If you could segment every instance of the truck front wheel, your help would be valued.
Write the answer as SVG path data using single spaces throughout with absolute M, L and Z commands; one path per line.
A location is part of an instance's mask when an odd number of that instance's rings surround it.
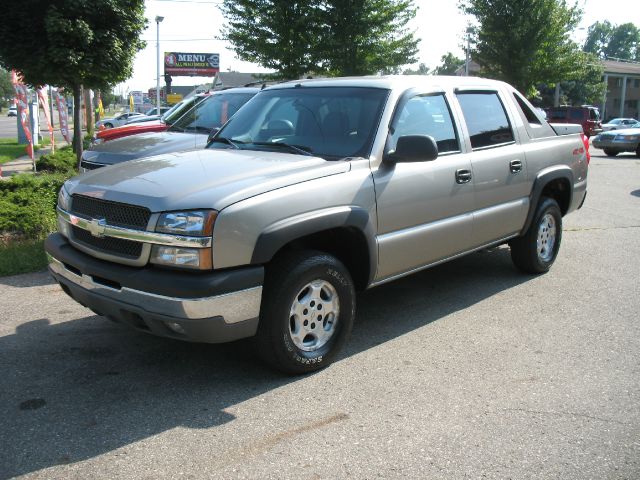
M 562 233 L 562 215 L 557 202 L 553 198 L 543 197 L 537 206 L 533 221 L 524 235 L 514 239 L 510 243 L 512 261 L 516 267 L 527 273 L 539 274 L 547 272 L 555 260 L 559 250 Z
M 355 316 L 355 289 L 349 272 L 337 258 L 321 252 L 304 251 L 290 253 L 276 259 L 267 269 L 257 340 L 259 353 L 263 360 L 278 370 L 291 374 L 303 374 L 324 368 L 332 362 L 350 334 Z

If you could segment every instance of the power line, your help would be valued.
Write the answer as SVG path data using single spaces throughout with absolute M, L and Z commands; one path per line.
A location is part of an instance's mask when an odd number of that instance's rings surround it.
M 213 38 L 209 37 L 211 38 L 195 38 L 183 39 L 185 38 L 179 39 L 174 39 L 166 38 L 164 39 L 160 38 L 161 42 L 172 42 L 193 41 L 214 41 L 218 39 Z M 154 42 L 157 40 L 155 39 L 141 39 L 144 41 L 150 42 Z
M 196 3 L 207 4 L 222 5 L 223 3 L 222 1 L 206 0 L 150 0 L 153 1 L 161 2 L 182 3 Z

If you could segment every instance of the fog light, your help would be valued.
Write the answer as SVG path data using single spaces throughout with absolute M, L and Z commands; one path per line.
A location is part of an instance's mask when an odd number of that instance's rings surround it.
M 175 322 L 164 322 L 167 327 L 174 332 L 180 334 L 184 334 L 186 333 L 183 327 L 179 324 Z
M 201 269 L 212 269 L 212 264 L 211 249 L 184 248 L 180 247 L 174 247 L 158 245 L 154 245 L 152 249 L 150 261 L 156 264 L 178 267 Z

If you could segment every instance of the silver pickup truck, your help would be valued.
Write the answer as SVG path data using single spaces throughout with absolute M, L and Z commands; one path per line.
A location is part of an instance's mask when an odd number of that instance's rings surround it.
M 57 209 L 59 231 L 45 241 L 52 275 L 69 295 L 98 314 L 145 332 L 184 340 L 216 343 L 254 336 L 258 353 L 272 366 L 288 373 L 310 372 L 329 365 L 347 339 L 354 321 L 356 293 L 485 247 L 509 243 L 515 266 L 526 273 L 545 273 L 559 254 L 563 216 L 583 205 L 586 193 L 589 152 L 580 126 L 550 125 L 518 92 L 505 83 L 480 78 L 397 76 L 294 81 L 266 88 L 244 105 L 203 150 L 155 156 L 97 170 L 67 181 L 60 192 Z

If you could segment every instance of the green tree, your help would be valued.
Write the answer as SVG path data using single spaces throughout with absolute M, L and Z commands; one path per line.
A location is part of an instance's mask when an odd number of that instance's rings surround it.
M 408 22 L 415 17 L 416 9 L 411 0 L 324 0 L 317 14 L 321 27 L 320 41 L 315 47 L 315 53 L 322 70 L 337 76 L 365 75 L 380 72 L 397 72 L 402 65 L 416 62 L 417 45 L 419 41 L 407 27 Z
M 451 52 L 446 52 L 448 53 L 441 57 L 441 65 L 440 65 L 434 69 L 434 75 L 454 75 L 459 68 L 465 64 L 465 60 L 457 57 Z
M 12 85 L 11 80 L 10 72 L 0 68 L 0 110 L 7 105 L 9 99 L 14 97 L 14 90 Z
M 402 74 L 407 75 L 428 75 L 431 73 L 429 68 L 428 68 L 426 64 L 422 63 L 420 63 L 417 69 L 409 69 L 411 68 L 405 69 L 402 73 Z
M 472 57 L 481 67 L 481 74 L 506 81 L 527 95 L 533 95 L 535 84 L 544 83 L 552 84 L 559 81 L 575 77 L 576 67 L 585 62 L 577 45 L 568 36 L 580 20 L 581 12 L 576 6 L 570 7 L 565 0 L 462 0 L 461 5 L 462 11 L 475 17 L 479 25 L 474 35 L 472 51 Z
M 82 153 L 82 140 L 80 116 L 80 98 L 82 86 L 94 89 L 107 89 L 109 85 L 125 80 L 131 76 L 134 55 L 145 45 L 139 36 L 146 27 L 144 13 L 144 0 L 4 0 L 3 19 L 0 23 L 0 66 L 21 72 L 26 83 L 36 87 L 48 84 L 64 87 L 72 91 L 74 96 L 74 146 L 79 161 Z M 29 24 L 24 34 L 18 34 L 17 25 Z
M 596 22 L 589 27 L 587 38 L 584 45 L 583 50 L 594 54 L 601 58 L 612 58 L 635 61 L 640 61 L 640 28 L 632 23 L 627 23 L 619 25 L 613 25 L 607 21 L 602 22 Z
M 278 0 L 223 0 L 221 8 L 226 21 L 220 38 L 230 41 L 237 56 L 243 60 L 255 62 L 277 71 L 277 77 L 295 79 L 309 73 L 325 73 L 331 75 L 357 75 L 398 71 L 401 65 L 415 62 L 418 41 L 405 25 L 416 15 L 412 0 L 314 0 L 300 1 Z
M 221 9 L 226 21 L 220 38 L 229 41 L 238 57 L 243 60 L 253 62 L 277 71 L 276 78 L 295 79 L 316 69 L 311 53 L 317 42 L 318 30 L 315 17 L 319 4 L 317 0 L 303 1 L 273 0 L 223 0 Z

